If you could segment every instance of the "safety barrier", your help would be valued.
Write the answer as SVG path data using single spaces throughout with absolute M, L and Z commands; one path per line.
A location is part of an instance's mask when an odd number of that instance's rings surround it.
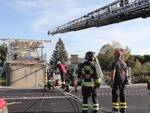
M 7 105 L 5 101 L 2 99 L 0 99 L 0 113 L 8 113 Z

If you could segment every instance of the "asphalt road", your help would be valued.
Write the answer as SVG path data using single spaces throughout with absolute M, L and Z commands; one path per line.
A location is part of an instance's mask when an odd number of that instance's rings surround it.
M 145 85 L 141 85 L 137 86 L 130 86 L 126 88 L 126 95 L 128 108 L 127 109 L 127 113 L 149 113 L 149 112 L 150 96 L 147 89 Z M 104 89 L 101 89 L 100 92 L 101 92 L 100 95 L 100 102 L 102 107 L 103 105 L 104 109 L 111 109 L 111 95 L 109 91 L 106 90 L 108 90 L 107 88 L 104 92 Z
M 22 89 L 0 88 L 0 98 L 3 98 L 8 102 L 9 106 L 8 104 L 9 113 L 77 113 L 81 112 L 81 103 L 79 102 L 82 101 L 81 91 L 79 88 L 79 91 L 77 93 L 73 92 L 72 94 L 76 96 L 81 100 L 79 101 L 78 100 L 67 95 L 65 92 L 56 90 L 52 91 L 46 91 L 42 89 Z M 146 85 L 134 85 L 132 86 L 127 86 L 126 90 L 127 102 L 128 104 L 127 113 L 149 113 L 150 97 L 150 96 L 146 87 Z M 106 111 L 111 111 L 111 88 L 107 87 L 101 87 L 98 91 L 100 107 Z M 101 113 L 105 113 L 107 112 L 101 111 Z M 89 99 L 89 100 L 91 104 L 91 99 Z

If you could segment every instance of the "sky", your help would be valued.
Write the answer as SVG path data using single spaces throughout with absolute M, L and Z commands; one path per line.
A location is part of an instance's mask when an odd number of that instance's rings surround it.
M 90 12 L 110 3 L 115 0 L 0 0 L 0 38 L 6 38 L 29 39 L 33 39 L 38 40 L 42 39 L 46 40 L 50 40 L 53 42 L 46 44 L 44 50 L 47 54 L 48 59 L 50 58 L 53 52 L 55 45 L 59 38 L 63 40 L 66 49 L 69 55 L 72 54 L 79 54 L 80 57 L 84 57 L 84 54 L 88 51 L 93 51 L 98 53 L 100 49 L 103 45 L 108 43 L 112 43 L 112 41 L 116 41 L 122 44 L 123 48 L 127 46 L 131 49 L 131 53 L 138 55 L 150 54 L 150 37 L 149 39 L 150 34 L 149 30 L 150 22 L 150 18 L 142 19 L 141 18 L 128 21 L 124 22 L 96 28 L 91 28 L 79 31 L 65 33 L 52 36 L 47 36 L 48 30 L 52 30 L 57 27 L 80 17 Z

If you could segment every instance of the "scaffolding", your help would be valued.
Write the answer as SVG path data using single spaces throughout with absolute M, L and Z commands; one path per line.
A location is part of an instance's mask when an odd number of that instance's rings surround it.
M 5 74 L 3 78 L 4 80 L 1 82 L 5 82 L 5 86 L 6 85 L 21 87 L 35 87 L 44 86 L 45 84 L 46 69 L 47 65 L 46 58 L 46 55 L 44 59 L 43 48 L 44 48 L 43 43 L 49 43 L 52 41 L 48 40 L 37 40 L 19 39 L 11 39 L 7 38 L 9 39 L 0 39 L 6 46 L 7 44 L 7 58 L 4 62 L 2 67 L 0 67 L 0 73 L 2 76 L 5 71 Z
M 1 41 L 5 42 L 7 45 L 7 58 L 6 62 L 10 62 L 16 60 L 14 61 L 21 60 L 34 60 L 38 59 L 40 60 L 44 60 L 43 57 L 44 57 L 43 52 L 43 43 L 49 43 L 52 41 L 48 40 L 37 40 L 21 39 L 11 39 L 7 38 L 9 39 L 1 39 Z

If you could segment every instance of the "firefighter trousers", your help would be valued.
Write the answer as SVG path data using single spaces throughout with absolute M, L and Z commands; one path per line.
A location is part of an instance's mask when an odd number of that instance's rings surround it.
M 99 106 L 97 96 L 97 90 L 95 88 L 83 87 L 82 88 L 82 92 L 83 100 L 82 109 L 82 113 L 87 113 L 89 105 L 88 107 L 88 98 L 91 97 L 92 98 L 93 106 L 93 113 L 98 113 L 99 109 Z
M 112 90 L 112 109 L 115 111 L 119 111 L 119 109 L 121 113 L 126 113 L 126 111 L 127 105 L 124 90 L 125 92 L 125 83 L 121 82 L 114 82 Z

